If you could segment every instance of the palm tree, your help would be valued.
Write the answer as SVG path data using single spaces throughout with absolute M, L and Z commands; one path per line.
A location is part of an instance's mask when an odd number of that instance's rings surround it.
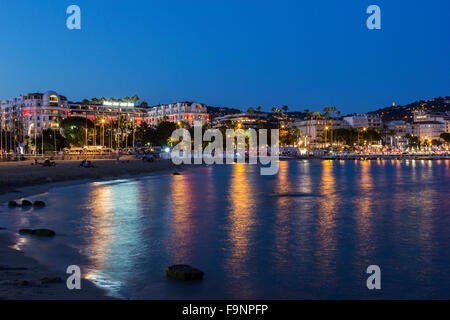
M 138 96 L 136 95 L 135 94 L 132 98 L 131 96 L 131 100 L 135 102 L 134 103 L 136 106 L 139 100 L 140 100 Z
M 255 109 L 259 112 L 261 112 L 262 108 L 263 107 L 259 106 Z
M 282 108 L 283 112 L 285 112 L 285 114 L 288 110 L 289 109 L 287 105 L 284 105 Z
M 307 118 L 311 116 L 311 113 L 309 109 L 305 109 L 304 112 L 306 116 L 306 118 Z
M 249 113 L 253 113 L 254 111 L 255 110 L 251 107 L 249 107 L 247 111 Z
M 120 133 L 121 139 L 120 137 L 121 143 L 122 146 L 123 144 L 124 136 L 124 132 L 127 138 L 128 136 L 128 131 L 129 125 L 130 125 L 125 116 L 120 116 L 118 126 L 119 130 L 120 128 Z
M 326 118 L 324 119 L 328 119 L 330 114 L 330 110 L 332 110 L 328 107 L 324 107 L 323 110 L 324 111 L 323 116 Z
M 335 106 L 331 106 L 330 109 L 331 114 L 335 115 L 337 110 Z
M 321 119 L 322 118 L 322 114 L 318 111 L 315 111 L 310 114 L 310 115 L 315 118 L 317 119 Z

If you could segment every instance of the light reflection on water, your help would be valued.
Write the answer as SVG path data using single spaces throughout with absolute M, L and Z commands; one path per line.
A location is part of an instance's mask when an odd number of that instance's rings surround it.
M 121 180 L 61 188 L 35 197 L 47 201 L 49 205 L 44 210 L 1 209 L 0 224 L 14 230 L 25 227 L 46 227 L 57 231 L 55 239 L 39 239 L 16 235 L 16 247 L 51 267 L 61 270 L 72 264 L 80 265 L 85 276 L 121 297 L 138 299 L 259 298 L 450 298 L 450 246 L 449 161 L 281 161 L 278 176 L 259 176 L 259 167 L 242 164 L 191 168 L 178 177 L 167 174 L 134 180 Z M 205 279 L 201 282 L 185 284 L 165 279 L 164 267 L 176 263 L 189 263 L 205 271 Z M 382 271 L 382 291 L 376 292 L 367 290 L 365 269 L 371 264 L 379 264 Z

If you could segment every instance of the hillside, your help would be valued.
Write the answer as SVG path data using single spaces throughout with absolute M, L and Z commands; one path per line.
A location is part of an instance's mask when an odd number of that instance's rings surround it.
M 373 114 L 377 114 L 381 117 L 383 122 L 387 122 L 395 120 L 403 120 L 408 122 L 412 122 L 414 117 L 413 116 L 414 111 L 426 112 L 433 113 L 443 113 L 450 112 L 450 95 L 445 97 L 440 97 L 427 100 L 422 100 L 411 103 L 406 105 L 401 105 L 391 106 L 373 111 L 368 113 Z
M 238 109 L 233 108 L 219 107 L 207 106 L 207 111 L 211 118 L 212 119 L 223 116 L 231 114 L 241 113 L 242 111 Z

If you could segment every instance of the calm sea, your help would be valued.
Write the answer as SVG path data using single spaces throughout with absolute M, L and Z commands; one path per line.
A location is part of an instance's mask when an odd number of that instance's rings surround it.
M 192 167 L 179 176 L 168 174 L 133 179 L 109 181 L 54 189 L 48 193 L 31 198 L 48 202 L 47 208 L 29 210 L 1 208 L 0 225 L 14 231 L 24 227 L 53 229 L 58 233 L 54 240 L 15 235 L 16 247 L 52 268 L 65 271 L 68 265 L 79 265 L 84 275 L 117 296 L 134 299 L 359 299 L 450 298 L 450 161 L 281 161 L 278 175 L 261 177 L 259 166 L 244 164 Z M 173 264 L 190 264 L 204 271 L 205 277 L 202 282 L 182 283 L 165 278 L 165 268 Z M 366 285 L 368 265 L 378 265 L 381 269 L 381 290 L 368 290 Z

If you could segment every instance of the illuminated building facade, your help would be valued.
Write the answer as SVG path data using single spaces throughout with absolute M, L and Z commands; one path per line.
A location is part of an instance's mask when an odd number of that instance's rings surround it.
M 441 139 L 440 138 L 441 133 L 449 132 L 450 117 L 445 114 L 434 114 L 419 112 L 414 112 L 414 121 L 413 125 L 414 129 L 414 135 L 418 137 L 422 141 L 429 141 Z
M 0 122 L 2 130 L 12 132 L 21 135 L 31 135 L 39 132 L 45 129 L 54 129 L 59 127 L 59 119 L 67 116 L 67 109 L 68 103 L 67 98 L 53 91 L 48 91 L 44 93 L 32 93 L 1 101 L 0 104 Z
M 214 123 L 214 127 L 217 128 L 229 124 L 233 127 L 239 127 L 243 129 L 252 128 L 258 128 L 261 123 L 266 123 L 270 120 L 267 113 L 237 113 L 215 118 Z
M 313 118 L 309 119 L 305 119 L 300 121 L 294 122 L 293 126 L 301 130 L 302 136 L 303 138 L 307 138 L 310 141 L 322 140 L 326 137 L 328 133 L 327 131 L 339 129 L 346 129 L 350 127 L 346 121 L 338 119 L 316 119 Z
M 160 105 L 149 108 L 147 115 L 149 119 L 149 124 L 156 125 L 162 121 L 179 122 L 183 122 L 187 123 L 192 126 L 195 120 L 203 124 L 208 123 L 210 119 L 208 114 L 206 105 L 200 103 L 192 102 L 178 102 L 170 104 Z
M 373 114 L 354 114 L 356 115 L 347 116 L 343 118 L 352 128 L 359 128 L 359 129 L 363 128 L 380 129 L 382 126 L 382 122 L 381 118 L 377 115 Z
M 106 101 L 104 102 L 84 104 L 77 102 L 70 102 L 68 105 L 67 116 L 85 117 L 93 122 L 98 124 L 103 121 L 106 123 L 115 122 L 120 118 L 124 119 L 129 123 L 139 126 L 141 123 L 145 122 L 149 123 L 149 119 L 147 115 L 148 108 L 143 108 L 137 107 L 131 102 L 110 102 Z

